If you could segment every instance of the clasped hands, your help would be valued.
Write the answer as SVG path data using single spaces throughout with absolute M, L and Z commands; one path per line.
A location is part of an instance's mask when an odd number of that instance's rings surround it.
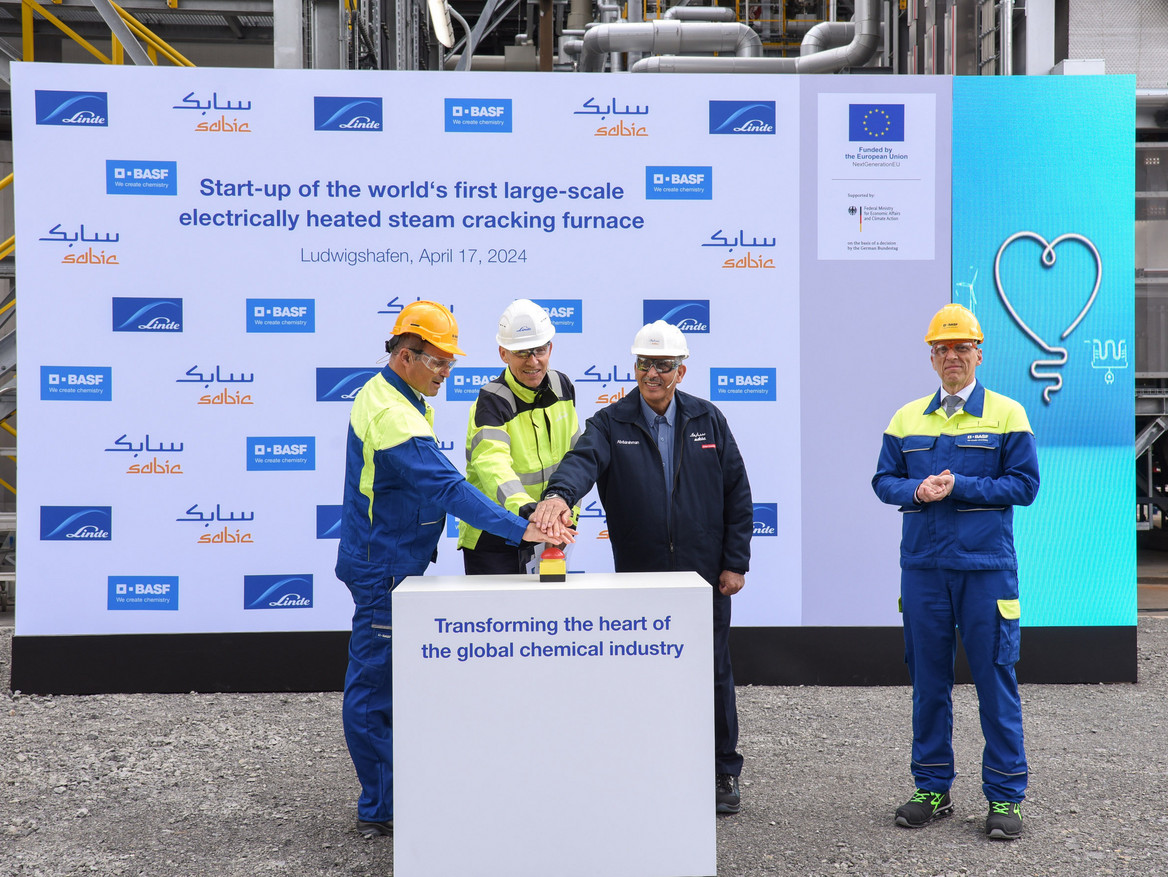
M 954 477 L 950 470 L 946 469 L 939 474 L 926 477 L 917 487 L 914 496 L 917 502 L 924 503 L 939 501 L 945 498 L 952 492 L 954 485 Z

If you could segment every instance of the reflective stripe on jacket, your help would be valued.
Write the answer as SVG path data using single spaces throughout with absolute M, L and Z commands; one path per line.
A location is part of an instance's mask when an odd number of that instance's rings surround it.
M 962 411 L 948 419 L 941 405 L 941 392 L 911 402 L 896 412 L 885 432 L 873 488 L 881 501 L 898 506 L 902 514 L 901 567 L 914 569 L 950 568 L 968 570 L 1017 569 L 1012 526 L 1013 505 L 1030 505 L 1040 485 L 1035 440 L 1023 406 L 1011 399 L 988 390 L 978 381 Z M 955 476 L 952 494 L 939 502 L 917 503 L 913 496 L 922 480 L 948 469 Z
M 502 510 L 470 485 L 439 449 L 432 428 L 433 410 L 388 366 L 364 384 L 353 403 L 348 430 L 344 498 L 337 570 L 338 579 L 348 582 L 386 577 L 422 574 L 434 555 L 444 529 L 446 509 L 518 544 L 525 529 L 525 521 Z
M 524 507 L 538 502 L 548 481 L 563 457 L 574 445 L 579 435 L 579 425 L 574 403 L 574 387 L 566 375 L 550 369 L 542 385 L 534 390 L 517 381 L 508 367 L 482 388 L 469 414 L 466 450 L 468 480 L 488 497 L 511 512 L 518 514 Z M 458 547 L 475 548 L 482 530 L 460 521 Z

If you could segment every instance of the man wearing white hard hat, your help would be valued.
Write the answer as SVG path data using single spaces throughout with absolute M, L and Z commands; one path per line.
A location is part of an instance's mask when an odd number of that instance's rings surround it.
M 470 410 L 466 445 L 468 481 L 511 513 L 526 517 L 533 511 L 552 473 L 579 436 L 574 387 L 567 375 L 549 368 L 555 328 L 546 309 L 526 298 L 512 302 L 500 317 L 496 339 L 505 369 L 481 389 Z M 463 552 L 464 570 L 469 575 L 522 574 L 533 549 L 509 545 L 500 537 L 461 521 L 458 546 Z
M 729 643 L 731 596 L 742 588 L 748 567 L 754 516 L 752 498 L 743 459 L 722 412 L 709 401 L 680 391 L 689 352 L 685 336 L 677 327 L 660 320 L 643 327 L 635 336 L 631 351 L 636 358 L 637 389 L 588 418 L 583 435 L 552 476 L 531 521 L 548 528 L 570 521 L 570 510 L 595 484 L 606 513 L 616 572 L 696 570 L 710 585 L 713 599 L 715 734 L 714 764 L 716 813 L 737 813 L 741 807 L 739 781 L 743 760 L 737 751 L 738 725 Z

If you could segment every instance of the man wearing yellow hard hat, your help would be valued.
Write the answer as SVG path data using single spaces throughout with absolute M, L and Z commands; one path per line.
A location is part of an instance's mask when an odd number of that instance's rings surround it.
M 574 542 L 572 531 L 564 527 L 547 537 L 542 530 L 494 503 L 467 482 L 439 449 L 433 430 L 433 411 L 423 398 L 436 396 L 459 354 L 457 322 L 445 306 L 420 300 L 402 308 L 386 346 L 388 365 L 364 385 L 354 400 L 348 430 L 343 511 L 336 575 L 350 589 L 355 605 L 343 702 L 343 721 L 346 740 L 362 788 L 357 807 L 358 829 L 366 838 L 391 834 L 393 813 L 391 622 L 391 591 L 403 578 L 422 574 L 435 556 L 448 511 L 516 546 L 522 541 Z
M 911 768 L 916 788 L 910 800 L 896 811 L 896 825 L 917 829 L 954 812 L 949 790 L 956 774 L 952 741 L 952 696 L 956 634 L 959 629 L 978 695 L 983 733 L 982 790 L 990 805 L 984 829 L 991 839 L 1014 839 L 1022 834 L 1021 806 L 1028 778 L 1019 697 L 1014 666 L 1019 657 L 1020 611 L 1016 555 L 1013 542 L 1013 507 L 1029 505 L 1038 493 L 1039 477 L 1035 439 L 1021 404 L 987 389 L 974 375 L 983 358 L 983 333 L 975 315 L 959 304 L 947 304 L 933 317 L 925 337 L 941 387 L 937 392 L 909 403 L 896 412 L 886 430 L 873 485 L 878 498 L 902 511 L 901 594 L 906 659 L 913 682 L 913 738 Z

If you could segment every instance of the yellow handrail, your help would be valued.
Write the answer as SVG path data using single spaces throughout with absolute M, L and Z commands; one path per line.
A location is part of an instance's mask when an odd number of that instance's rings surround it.
M 6 188 L 8 185 L 12 184 L 14 177 L 14 173 L 10 173 L 0 181 L 0 189 Z
M 36 11 L 89 52 L 104 63 L 112 63 L 110 59 L 59 19 L 34 0 L 22 0 L 22 9 L 26 14 L 22 14 L 23 32 L 23 61 L 33 61 L 33 23 L 30 8 Z
M 0 486 L 2 486 L 8 490 L 13 494 L 16 495 L 16 488 L 11 485 L 7 482 L 0 478 Z
M 151 47 L 155 48 L 176 66 L 183 66 L 194 67 L 195 65 L 167 43 L 161 39 L 139 22 L 119 5 L 111 0 L 111 5 L 131 30 Z
M 0 314 L 2 314 L 11 308 L 15 306 L 16 302 L 15 297 L 12 300 L 0 308 Z M 0 422 L 0 426 L 4 426 L 2 422 Z
M 15 249 L 15 234 L 2 243 L 0 243 L 0 260 L 12 254 Z

